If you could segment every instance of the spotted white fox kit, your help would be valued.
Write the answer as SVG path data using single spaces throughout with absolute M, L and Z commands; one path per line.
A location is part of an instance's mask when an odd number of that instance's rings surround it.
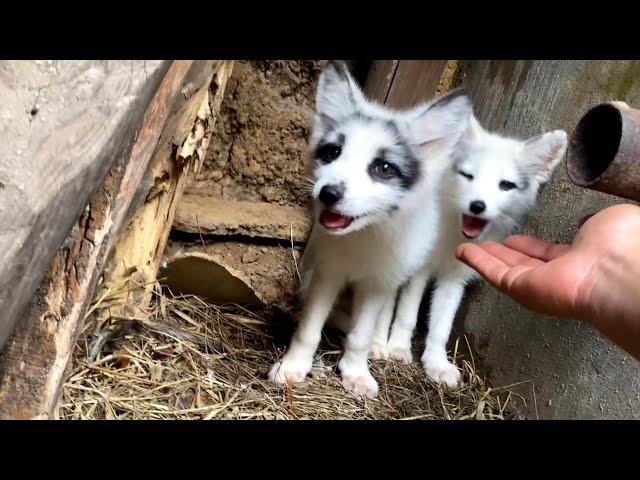
M 378 385 L 369 371 L 367 359 L 378 316 L 394 304 L 397 289 L 423 266 L 433 247 L 439 230 L 438 187 L 444 171 L 450 166 L 451 151 L 463 132 L 471 112 L 471 101 L 464 92 L 458 91 L 407 111 L 392 111 L 367 100 L 342 63 L 330 62 L 321 73 L 316 98 L 316 111 L 308 147 L 314 160 L 313 213 L 314 226 L 304 257 L 304 281 L 307 285 L 302 316 L 286 353 L 270 370 L 269 379 L 278 383 L 303 381 L 310 371 L 324 324 L 340 291 L 347 285 L 353 286 L 352 324 L 348 332 L 339 366 L 344 387 L 357 395 L 377 396 Z
M 463 242 L 502 241 L 525 216 L 534 209 L 540 188 L 550 177 L 567 149 L 567 134 L 561 130 L 552 131 L 526 141 L 521 141 L 486 132 L 472 115 L 459 144 L 455 148 L 438 193 L 438 200 L 433 204 L 442 211 L 435 247 L 431 250 L 422 268 L 400 291 L 395 319 L 388 339 L 389 328 L 393 314 L 391 310 L 379 318 L 371 352 L 373 358 L 389 358 L 405 362 L 412 362 L 411 340 L 424 290 L 430 278 L 436 281 L 432 296 L 426 345 L 421 361 L 428 376 L 453 388 L 460 383 L 460 371 L 447 359 L 446 346 L 456 312 L 462 299 L 465 286 L 477 277 L 477 273 L 455 258 L 456 247 Z

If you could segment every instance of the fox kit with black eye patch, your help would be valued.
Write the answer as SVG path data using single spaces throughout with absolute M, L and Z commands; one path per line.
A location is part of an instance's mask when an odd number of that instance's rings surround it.
M 430 278 L 436 281 L 431 300 L 429 327 L 425 349 L 421 360 L 428 376 L 451 387 L 460 384 L 460 372 L 447 358 L 446 347 L 456 312 L 462 299 L 466 284 L 477 278 L 477 273 L 455 258 L 455 249 L 463 242 L 502 241 L 525 216 L 534 209 L 540 187 L 547 182 L 567 149 L 567 134 L 559 129 L 523 142 L 485 131 L 472 115 L 467 129 L 453 153 L 453 163 L 444 176 L 439 201 L 442 211 L 442 220 L 436 244 L 425 265 L 400 292 L 395 320 L 387 341 L 392 314 L 381 318 L 377 326 L 372 351 L 374 357 L 388 357 L 405 362 L 412 362 L 411 340 L 424 290 Z
M 377 396 L 378 386 L 368 369 L 367 357 L 378 315 L 394 306 L 396 289 L 420 268 L 434 245 L 440 219 L 436 190 L 444 172 L 451 164 L 451 151 L 463 132 L 471 112 L 471 102 L 464 92 L 458 91 L 440 99 L 407 111 L 392 111 L 367 100 L 342 63 L 329 62 L 320 76 L 316 99 L 316 109 L 309 147 L 314 162 L 313 211 L 314 226 L 303 259 L 304 309 L 299 323 L 284 357 L 271 368 L 269 379 L 279 383 L 303 381 L 311 370 L 313 358 L 321 337 L 321 331 L 336 299 L 343 288 L 348 285 L 353 289 L 352 323 L 345 340 L 344 352 L 339 364 L 344 388 L 358 395 L 372 397 Z

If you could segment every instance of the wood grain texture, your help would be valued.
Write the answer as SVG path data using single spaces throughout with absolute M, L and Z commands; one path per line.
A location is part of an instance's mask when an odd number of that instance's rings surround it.
M 28 304 L 54 256 L 80 215 L 88 200 L 117 159 L 130 147 L 148 103 L 169 64 L 161 61 L 2 61 L 0 65 L 0 135 L 3 151 L 0 161 L 0 349 Z
M 385 103 L 386 106 L 399 109 L 409 108 L 418 104 L 432 99 L 435 95 L 447 62 L 444 60 L 422 60 L 418 61 L 412 60 L 402 60 L 399 63 Z
M 388 95 L 398 66 L 399 60 L 373 60 L 364 88 L 364 91 L 367 97 L 379 102 L 384 105 Z
M 172 63 L 159 84 L 131 136 L 118 138 L 127 145 L 120 153 L 102 184 L 90 199 L 78 224 L 54 259 L 45 279 L 25 316 L 6 345 L 0 360 L 0 418 L 48 418 L 53 412 L 75 342 L 77 331 L 92 299 L 96 284 L 106 259 L 116 240 L 135 193 L 149 162 L 169 113 L 183 86 L 183 81 L 191 66 L 192 61 L 178 61 Z
M 233 61 L 203 61 L 195 63 L 187 80 L 188 94 L 181 97 L 173 114 L 167 122 L 148 169 L 147 177 L 153 181 L 140 187 L 145 200 L 136 211 L 126 230 L 118 241 L 111 259 L 105 269 L 100 295 L 110 295 L 109 307 L 98 311 L 99 324 L 112 318 L 119 319 L 143 315 L 151 299 L 153 287 L 178 204 L 181 200 L 187 176 L 190 172 L 197 171 L 203 162 L 224 94 L 226 84 L 233 67 Z M 135 295 L 128 291 L 135 285 L 145 285 L 144 289 L 136 289 Z
M 390 108 L 402 109 L 409 108 L 418 104 L 432 99 L 436 94 L 447 64 L 447 60 L 378 60 L 373 62 L 365 87 L 365 93 L 371 98 Z
M 189 193 L 184 196 L 178 207 L 173 227 L 176 230 L 193 234 L 214 235 L 238 235 L 276 239 L 298 242 L 306 242 L 311 228 L 311 222 L 307 208 L 296 206 L 285 206 L 264 202 L 246 202 L 223 199 Z

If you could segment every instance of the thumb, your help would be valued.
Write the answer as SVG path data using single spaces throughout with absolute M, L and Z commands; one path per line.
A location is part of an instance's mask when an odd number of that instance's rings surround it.
M 589 219 L 595 215 L 595 213 L 584 216 L 579 222 L 578 227 L 579 228 L 581 228 Z

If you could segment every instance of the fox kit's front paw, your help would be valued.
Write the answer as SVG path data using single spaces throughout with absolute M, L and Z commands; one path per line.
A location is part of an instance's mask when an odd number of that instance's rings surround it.
M 425 352 L 422 358 L 422 363 L 426 373 L 431 379 L 438 383 L 444 384 L 450 388 L 455 388 L 461 385 L 461 375 L 457 367 L 449 361 L 446 357 L 431 355 Z
M 276 362 L 271 369 L 268 375 L 269 380 L 278 384 L 291 383 L 299 383 L 304 381 L 307 375 L 311 370 L 312 365 L 298 360 L 288 359 L 285 358 L 281 361 Z
M 410 348 L 400 347 L 391 347 L 389 350 L 389 358 L 396 361 L 406 364 L 411 364 L 413 360 L 412 354 Z
M 383 343 L 374 342 L 371 347 L 369 354 L 369 358 L 373 360 L 387 360 L 389 356 L 388 357 L 387 344 Z
M 359 365 L 355 365 L 351 362 L 347 361 L 343 358 L 339 363 L 343 387 L 348 391 L 360 397 L 376 398 L 378 391 L 378 385 L 366 366 L 363 368 Z
M 342 386 L 348 391 L 360 397 L 366 397 L 372 399 L 378 395 L 378 384 L 368 371 L 356 376 L 350 375 L 342 375 Z
M 400 341 L 391 337 L 388 346 L 389 358 L 393 360 L 408 364 L 412 363 L 413 358 L 411 351 L 411 345 L 410 341 Z

